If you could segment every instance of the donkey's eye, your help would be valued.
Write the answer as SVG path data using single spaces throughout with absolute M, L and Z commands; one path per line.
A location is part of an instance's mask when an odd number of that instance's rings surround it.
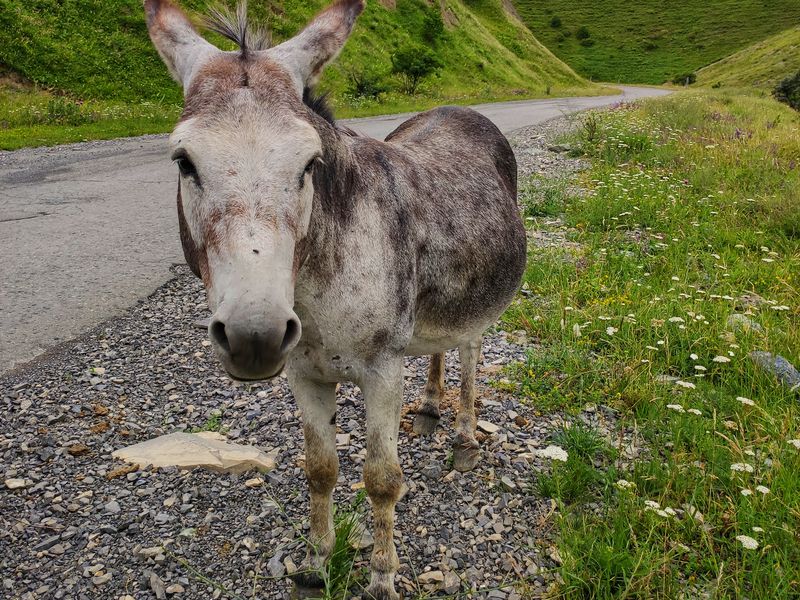
M 186 151 L 182 149 L 178 149 L 172 156 L 172 160 L 177 164 L 182 177 L 190 177 L 196 180 L 199 186 L 199 183 L 197 171 L 193 163 L 189 157 Z
M 187 177 L 196 177 L 197 173 L 196 169 L 194 165 L 188 157 L 184 156 L 179 157 L 175 160 L 182 176 Z
M 307 163 L 302 174 L 299 179 L 299 187 L 302 189 L 304 186 L 305 180 L 305 176 L 312 173 L 314 166 L 318 159 L 318 157 L 315 157 Z

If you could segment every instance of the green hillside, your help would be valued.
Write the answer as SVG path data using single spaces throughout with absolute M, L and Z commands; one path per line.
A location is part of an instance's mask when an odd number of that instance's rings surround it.
M 695 71 L 767 37 L 800 23 L 800 0 L 686 0 L 679 2 L 664 2 L 660 0 L 604 0 L 513 0 L 518 11 L 535 36 L 555 54 L 582 75 L 599 81 L 661 84 L 675 76 Z
M 422 0 L 403 0 L 398 3 L 374 0 L 370 1 L 338 63 L 329 70 L 323 83 L 338 99 L 347 92 L 349 71 L 362 69 L 369 65 L 388 80 L 392 53 L 410 42 L 432 45 L 444 65 L 439 78 L 432 81 L 427 91 L 449 97 L 490 96 L 542 94 L 549 85 L 553 94 L 586 88 L 586 83 L 542 46 L 521 23 L 504 11 L 501 0 L 444 1 L 445 11 Z M 0 0 L 0 63 L 40 86 L 67 91 L 79 97 L 133 101 L 181 102 L 181 91 L 173 84 L 148 39 L 140 0 Z M 277 42 L 293 34 L 328 2 L 321 0 L 250 0 L 251 13 L 270 24 Z M 199 11 L 208 3 L 202 0 L 182 0 L 182 6 Z
M 800 70 L 800 25 L 758 42 L 732 55 L 714 63 L 698 71 L 697 82 L 702 85 L 718 85 L 722 87 L 750 87 L 771 90 L 784 78 Z

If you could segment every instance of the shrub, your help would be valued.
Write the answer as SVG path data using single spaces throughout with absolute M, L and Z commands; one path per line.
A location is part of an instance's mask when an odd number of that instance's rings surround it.
M 436 72 L 441 67 L 441 63 L 437 56 L 428 48 L 414 44 L 403 47 L 392 56 L 393 72 L 402 78 L 405 92 L 413 95 L 424 78 Z
M 379 95 L 388 91 L 390 87 L 383 72 L 374 66 L 367 66 L 362 68 L 352 68 L 348 73 L 348 92 L 356 97 L 377 99 Z
M 585 26 L 581 26 L 576 30 L 575 34 L 577 39 L 582 40 L 588 39 L 591 35 L 587 27 Z
M 550 24 L 550 26 L 554 28 L 559 28 L 562 26 L 562 22 L 560 18 L 561 17 L 555 16 L 551 19 Z
M 444 34 L 444 23 L 439 9 L 435 7 L 431 7 L 427 11 L 423 19 L 422 30 L 422 37 L 428 44 L 435 44 Z
M 773 95 L 775 99 L 790 106 L 793 109 L 800 111 L 800 70 L 794 75 L 783 79 L 776 87 L 773 91 Z
M 594 39 L 589 38 L 585 38 L 580 40 L 580 45 L 584 46 L 585 47 L 592 47 L 595 43 Z
M 690 72 L 679 75 L 674 76 L 671 83 L 678 85 L 690 85 L 695 83 L 697 77 L 694 72 Z

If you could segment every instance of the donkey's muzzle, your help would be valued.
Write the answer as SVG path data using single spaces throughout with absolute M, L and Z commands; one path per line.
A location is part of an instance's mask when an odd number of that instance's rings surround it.
M 270 319 L 239 318 L 225 310 L 224 303 L 212 318 L 209 327 L 209 333 L 215 352 L 220 359 L 226 371 L 234 378 L 244 380 L 268 379 L 279 375 L 282 370 L 288 354 L 296 345 L 300 338 L 301 332 L 300 321 L 293 312 L 283 315 L 273 315 Z

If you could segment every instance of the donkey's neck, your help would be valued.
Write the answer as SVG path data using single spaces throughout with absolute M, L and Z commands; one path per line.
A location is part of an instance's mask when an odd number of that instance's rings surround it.
M 340 130 L 332 124 L 320 118 L 315 120 L 314 125 L 322 141 L 322 159 L 313 174 L 314 194 L 312 211 L 308 233 L 303 243 L 304 260 L 300 275 L 329 277 L 333 269 L 333 261 L 338 260 L 337 245 L 353 217 L 358 199 L 357 191 L 361 185 L 361 172 L 355 159 L 351 148 L 352 136 L 347 132 Z

